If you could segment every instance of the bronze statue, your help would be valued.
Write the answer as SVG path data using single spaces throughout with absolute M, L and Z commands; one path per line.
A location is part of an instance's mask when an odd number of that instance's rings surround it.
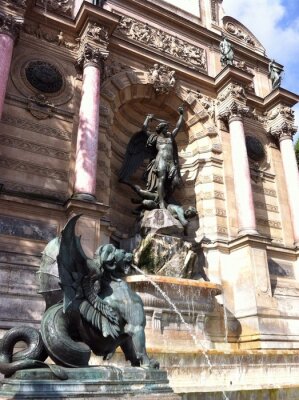
M 10 376 L 19 369 L 46 367 L 51 368 L 55 375 L 61 379 L 67 379 L 67 373 L 58 366 L 77 367 L 83 367 L 87 366 L 92 351 L 105 359 L 110 359 L 119 345 L 132 366 L 139 366 L 151 368 L 158 368 L 159 364 L 149 358 L 146 352 L 144 328 L 146 323 L 142 300 L 128 285 L 122 278 L 129 271 L 132 260 L 132 254 L 116 248 L 111 244 L 100 246 L 96 251 L 93 259 L 88 259 L 81 246 L 79 237 L 75 235 L 75 226 L 79 216 L 75 216 L 67 224 L 61 234 L 61 238 L 56 238 L 51 241 L 44 250 L 40 272 L 47 276 L 44 286 L 52 285 L 49 272 L 56 268 L 55 264 L 57 259 L 57 272 L 59 276 L 61 291 L 55 298 L 50 296 L 47 300 L 47 308 L 42 318 L 40 334 L 35 328 L 22 327 L 14 328 L 6 333 L 0 345 L 0 372 L 6 376 Z M 13 355 L 14 346 L 20 339 L 28 343 L 28 348 L 23 355 Z M 48 365 L 43 362 L 48 354 L 57 365 Z M 54 286 L 59 286 L 57 281 Z
M 279 87 L 280 87 L 282 78 L 281 73 L 282 75 L 283 69 L 278 65 L 277 65 L 274 59 L 272 59 L 268 66 L 269 74 L 270 75 L 268 75 L 271 80 L 272 84 L 272 88 L 273 90 Z
M 228 40 L 226 36 L 223 36 L 223 40 L 220 43 L 220 45 L 221 59 L 220 59 L 222 67 L 224 67 L 228 65 L 233 65 L 234 56 L 234 52 L 231 44 Z
M 143 124 L 142 130 L 134 135 L 128 144 L 124 162 L 120 174 L 120 181 L 129 185 L 143 198 L 156 201 L 158 206 L 162 209 L 167 209 L 167 200 L 181 181 L 177 147 L 175 139 L 183 124 L 183 107 L 179 107 L 178 111 L 180 115 L 175 128 L 171 132 L 169 129 L 169 122 L 155 118 L 153 114 L 147 115 Z M 129 180 L 134 171 L 142 164 L 145 158 L 151 159 L 145 171 L 146 186 L 146 190 L 142 190 L 137 186 L 132 185 Z M 148 127 L 149 123 L 154 120 L 160 122 L 156 127 L 156 132 L 149 131 Z

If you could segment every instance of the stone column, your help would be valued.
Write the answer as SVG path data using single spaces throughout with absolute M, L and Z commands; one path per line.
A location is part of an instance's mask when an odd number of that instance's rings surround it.
M 285 122 L 280 128 L 275 131 L 275 135 L 279 137 L 281 155 L 287 190 L 289 204 L 292 220 L 295 244 L 299 245 L 299 176 L 292 138 L 296 130 L 292 125 Z
M 12 57 L 14 43 L 19 33 L 20 27 L 23 21 L 22 19 L 13 17 L 12 15 L 8 15 L 1 12 L 0 15 L 0 78 L 0 119 L 1 119 L 4 103 L 6 91 L 7 84 L 10 68 Z
M 220 118 L 228 120 L 231 146 L 231 152 L 233 168 L 233 174 L 238 221 L 239 235 L 250 234 L 258 234 L 256 227 L 256 222 L 252 191 L 248 158 L 247 154 L 242 114 L 246 112 L 247 108 L 234 103 L 227 112 L 219 116 Z
M 108 54 L 87 44 L 85 44 L 79 62 L 83 67 L 83 73 L 82 94 L 79 115 L 79 123 L 77 139 L 74 193 L 72 198 L 91 201 L 95 201 L 97 165 L 98 141 L 100 97 L 100 80 L 102 63 Z

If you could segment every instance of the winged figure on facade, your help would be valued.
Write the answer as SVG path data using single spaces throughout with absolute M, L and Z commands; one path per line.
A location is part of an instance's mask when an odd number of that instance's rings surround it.
M 181 128 L 183 123 L 183 115 L 184 111 L 183 107 L 179 107 L 179 117 L 175 127 L 171 132 L 167 121 L 158 119 L 152 114 L 147 114 L 141 130 L 134 135 L 128 143 L 123 164 L 119 176 L 120 182 L 128 184 L 142 198 L 146 201 L 156 204 L 155 208 L 159 208 L 163 209 L 167 208 L 167 201 L 175 189 L 181 182 L 181 178 L 177 147 L 175 139 Z M 143 163 L 145 159 L 150 159 L 144 175 L 146 183 L 146 190 L 142 190 L 139 186 L 131 184 L 130 179 L 133 174 Z M 150 121 L 157 121 L 156 132 L 151 132 L 148 128 Z
M 42 319 L 40 332 L 34 328 L 22 327 L 14 328 L 6 333 L 0 345 L 0 371 L 7 377 L 19 369 L 47 366 L 61 379 L 67 378 L 61 369 L 45 364 L 44 360 L 49 355 L 57 366 L 78 367 L 88 366 L 91 352 L 106 359 L 110 359 L 119 345 L 132 366 L 138 366 L 158 368 L 158 363 L 148 357 L 145 346 L 145 316 L 142 300 L 129 286 L 122 278 L 128 273 L 132 262 L 132 254 L 116 248 L 111 244 L 100 246 L 96 251 L 93 259 L 88 258 L 83 251 L 79 237 L 75 235 L 75 229 L 76 223 L 80 216 L 73 216 L 62 231 L 60 238 L 53 239 L 46 247 L 43 254 L 40 272 L 41 291 L 46 299 L 47 307 Z M 25 341 L 29 345 L 27 352 L 18 356 L 13 355 L 13 349 L 16 343 L 21 340 Z

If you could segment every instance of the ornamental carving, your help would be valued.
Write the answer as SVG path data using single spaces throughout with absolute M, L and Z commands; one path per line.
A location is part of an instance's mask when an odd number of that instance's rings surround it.
M 244 87 L 236 83 L 232 83 L 228 85 L 227 88 L 218 95 L 218 104 L 226 99 L 231 96 L 237 99 L 242 101 L 246 101 L 247 98 L 246 93 Z
M 101 26 L 95 22 L 93 23 L 89 23 L 88 26 L 87 33 L 86 33 L 89 38 L 98 43 L 107 43 L 109 38 L 108 35 L 108 31 L 106 27 Z
M 53 113 L 54 105 L 53 103 L 49 102 L 46 96 L 40 93 L 35 96 L 30 96 L 28 100 L 29 100 L 27 106 L 28 111 L 36 118 L 39 119 L 45 119 L 51 117 Z
M 102 72 L 104 72 L 104 62 L 107 58 L 108 56 L 108 52 L 103 50 L 99 48 L 96 48 L 92 46 L 87 43 L 85 43 L 83 47 L 82 47 L 78 58 L 77 63 L 80 68 L 84 67 L 88 65 L 92 65 L 97 67 L 101 69 Z
M 154 90 L 158 94 L 168 94 L 175 85 L 176 82 L 175 77 L 175 71 L 164 65 L 154 64 L 154 66 L 153 67 L 149 69 L 148 76 L 148 82 L 153 85 Z
M 293 111 L 290 107 L 282 105 L 280 105 L 275 108 L 265 113 L 264 114 L 267 120 L 273 120 L 280 115 L 284 117 L 286 119 L 290 121 L 294 121 L 294 115 L 295 117 L 294 109 Z
M 232 118 L 240 118 L 248 116 L 251 114 L 250 111 L 249 107 L 244 106 L 237 103 L 238 102 L 233 102 L 223 111 L 219 114 L 218 118 L 223 121 L 225 122 L 229 122 Z
M 201 92 L 198 88 L 196 91 L 191 89 L 188 89 L 187 93 L 188 93 L 186 100 L 188 102 L 192 101 L 192 99 L 196 99 L 202 106 L 205 110 L 210 118 L 215 122 L 215 103 L 213 99 L 201 93 Z M 191 98 L 188 96 L 192 96 Z
M 110 57 L 109 58 L 105 64 L 105 79 L 107 79 L 121 72 L 130 70 L 132 69 L 128 66 L 122 63 L 117 61 Z
M 72 12 L 73 6 L 72 7 L 73 1 L 71 0 L 37 0 L 35 4 L 41 7 L 46 11 L 50 11 L 54 13 L 60 14 L 68 16 L 72 16 Z
M 6 0 L 6 3 L 8 3 L 8 6 L 13 9 L 17 9 L 20 8 L 25 9 L 27 5 L 26 2 L 28 1 L 24 0 Z
M 76 43 L 69 41 L 65 36 L 63 32 L 63 31 L 52 30 L 41 25 L 25 24 L 23 29 L 25 33 L 34 36 L 39 39 L 44 40 L 50 43 L 52 43 L 70 50 L 75 50 L 79 48 L 79 46 L 78 42 Z
M 292 122 L 288 122 L 284 121 L 281 125 L 277 127 L 271 128 L 268 131 L 268 133 L 277 138 L 281 141 L 285 139 L 292 139 L 293 135 L 297 132 L 297 127 L 294 126 Z
M 231 22 L 227 22 L 225 26 L 225 30 L 231 34 L 244 41 L 245 43 L 250 45 L 254 47 L 256 45 L 254 39 L 247 33 L 239 27 L 235 25 L 235 24 Z
M 147 45 L 187 63 L 189 67 L 198 70 L 207 70 L 206 53 L 204 49 L 193 45 L 176 37 L 162 31 L 162 30 L 143 23 L 128 17 L 122 17 L 121 21 L 117 29 L 121 33 L 131 39 Z
M 0 33 L 8 35 L 15 39 L 19 36 L 20 29 L 23 23 L 23 19 L 22 18 L 18 18 L 11 15 L 0 12 Z
M 225 16 L 223 19 L 223 26 L 225 31 L 230 35 L 231 35 L 236 38 L 244 44 L 249 46 L 254 50 L 258 51 L 264 54 L 265 53 L 265 49 L 255 36 L 243 25 L 240 22 L 233 18 L 229 16 Z
M 31 85 L 31 86 L 41 92 L 48 93 L 54 93 L 58 92 L 62 89 L 63 85 L 63 79 L 62 75 L 58 69 L 53 65 L 47 62 L 40 60 L 35 60 L 30 62 L 29 62 L 25 69 L 25 74 L 26 78 Z

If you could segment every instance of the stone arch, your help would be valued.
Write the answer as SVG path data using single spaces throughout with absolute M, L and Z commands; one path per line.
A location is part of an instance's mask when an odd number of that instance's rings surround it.
M 170 121 L 171 125 L 175 125 L 178 117 L 177 108 L 184 102 L 186 115 L 185 128 L 177 135 L 177 142 L 182 162 L 182 175 L 187 183 L 195 180 L 198 172 L 200 148 L 213 146 L 213 140 L 217 135 L 216 127 L 204 107 L 194 93 L 190 92 L 186 84 L 182 81 L 177 82 L 175 90 L 166 95 L 156 95 L 152 86 L 148 83 L 147 72 L 139 70 L 127 70 L 119 73 L 104 82 L 101 89 L 100 132 L 97 183 L 97 199 L 110 206 L 110 216 L 111 224 L 116 226 L 116 234 L 121 237 L 132 233 L 135 218 L 132 213 L 134 206 L 130 200 L 134 196 L 130 188 L 118 183 L 117 174 L 123 160 L 127 144 L 134 133 L 140 130 L 146 114 L 152 113 Z M 196 205 L 194 185 L 190 184 L 185 187 L 184 193 L 176 194 L 180 202 L 187 205 Z M 141 183 L 140 174 L 135 178 L 137 183 Z

